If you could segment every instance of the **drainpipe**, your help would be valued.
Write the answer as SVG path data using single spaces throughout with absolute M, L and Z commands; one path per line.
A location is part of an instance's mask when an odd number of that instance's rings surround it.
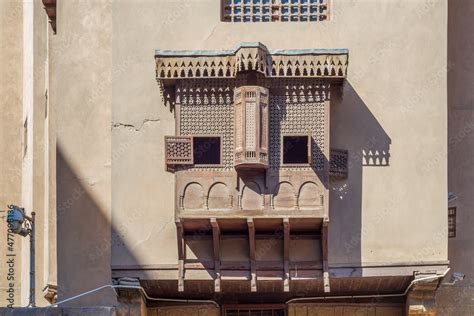
M 137 289 L 148 301 L 155 301 L 170 302 L 212 304 L 218 308 L 221 306 L 214 300 L 190 300 L 182 299 L 162 298 L 150 297 L 146 292 L 144 288 L 138 285 L 105 285 L 94 289 L 50 305 L 45 308 L 56 307 L 61 304 L 78 299 L 79 298 L 107 288 L 112 288 L 116 293 L 116 289 Z M 404 297 L 411 288 L 411 287 L 417 283 L 425 281 L 432 281 L 444 278 L 450 270 L 449 267 L 442 275 L 430 276 L 412 280 L 403 293 L 386 294 L 368 295 L 362 295 L 330 296 L 306 297 L 290 299 L 284 303 L 287 305 L 291 303 L 302 301 L 313 300 L 347 299 L 368 298 Z
M 292 303 L 301 301 L 314 300 L 319 300 L 342 299 L 346 299 L 369 298 L 379 298 L 398 297 L 402 297 L 406 296 L 410 289 L 417 283 L 425 281 L 432 281 L 444 278 L 450 270 L 449 267 L 444 273 L 440 275 L 424 277 L 417 279 L 412 280 L 403 293 L 384 294 L 366 295 L 357 295 L 335 296 L 328 296 L 308 297 L 294 298 L 286 301 L 285 305 Z
M 211 300 L 192 300 L 182 299 L 162 298 L 150 297 L 146 292 L 144 288 L 138 285 L 104 285 L 94 289 L 77 295 L 50 305 L 46 306 L 46 308 L 56 307 L 61 304 L 72 301 L 84 296 L 94 293 L 103 289 L 110 288 L 114 290 L 117 295 L 116 289 L 136 289 L 140 291 L 140 292 L 147 300 L 152 301 L 172 302 L 189 303 L 201 303 L 212 304 L 219 308 L 220 308 L 219 304 L 215 301 Z

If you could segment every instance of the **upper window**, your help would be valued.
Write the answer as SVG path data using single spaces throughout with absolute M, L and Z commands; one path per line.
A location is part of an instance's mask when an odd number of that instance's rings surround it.
M 165 148 L 166 162 L 169 171 L 173 171 L 173 166 L 178 165 L 221 165 L 221 136 L 199 136 L 181 135 L 179 136 L 165 136 Z
M 311 145 L 309 142 L 309 137 L 303 135 L 301 136 L 283 136 L 283 146 L 282 151 L 283 164 L 306 164 L 310 163 L 310 151 Z
M 193 152 L 194 164 L 203 165 L 219 165 L 221 162 L 221 146 L 220 137 L 203 137 L 193 136 Z
M 329 0 L 221 0 L 222 6 L 222 19 L 226 22 L 275 22 L 279 21 L 284 22 L 314 22 L 327 20 L 329 16 Z

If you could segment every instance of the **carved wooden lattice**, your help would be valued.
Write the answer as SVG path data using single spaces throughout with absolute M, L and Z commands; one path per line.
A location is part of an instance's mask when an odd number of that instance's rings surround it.
M 337 50 L 274 50 L 270 51 L 263 45 L 259 43 L 249 45 L 243 44 L 235 49 L 220 51 L 177 51 L 157 50 L 155 56 L 157 81 L 165 81 L 177 79 L 204 78 L 235 78 L 239 72 L 254 71 L 268 77 L 299 78 L 346 78 L 348 63 L 348 51 L 343 49 Z
M 219 170 L 233 168 L 234 130 L 234 122 L 233 91 L 236 85 L 242 85 L 242 81 L 238 80 L 212 79 L 204 80 L 190 80 L 179 83 L 176 88 L 176 104 L 179 104 L 179 130 L 181 135 L 208 136 L 221 136 L 222 147 L 221 160 L 221 167 L 214 167 L 196 166 L 195 169 Z
M 267 168 L 268 164 L 268 147 L 267 143 L 268 135 L 268 89 L 260 86 L 241 86 L 235 90 L 234 106 L 235 108 L 235 164 L 236 168 L 244 167 L 249 168 Z
M 279 80 L 259 79 L 257 85 L 270 87 L 270 94 L 277 93 L 277 95 L 266 96 L 260 101 L 269 105 L 264 108 L 269 112 L 269 122 L 268 151 L 269 167 L 273 169 L 323 169 L 325 161 L 325 136 L 327 120 L 324 103 L 328 97 L 330 87 L 314 80 L 286 79 Z M 176 91 L 176 104 L 179 104 L 179 131 L 181 135 L 208 136 L 220 135 L 222 139 L 222 167 L 210 167 L 198 166 L 192 168 L 211 170 L 228 170 L 234 168 L 234 117 L 233 92 L 236 87 L 244 86 L 245 82 L 239 79 L 192 79 L 177 83 Z M 281 134 L 307 135 L 308 129 L 312 130 L 311 135 L 315 146 L 312 145 L 311 166 L 281 167 Z M 236 139 L 241 141 L 242 134 L 237 134 Z M 236 123 L 244 124 L 237 119 Z
M 278 21 L 289 22 L 314 22 L 327 20 L 329 16 L 329 0 L 222 0 L 222 20 L 228 22 L 273 22 Z
M 329 172 L 330 176 L 340 178 L 347 178 L 348 174 L 348 152 L 347 150 L 335 149 L 331 148 L 330 151 L 330 168 Z
M 186 136 L 165 136 L 166 158 L 166 164 L 171 165 L 178 165 L 183 164 L 187 165 L 189 164 L 193 164 L 193 142 L 192 137 Z
M 281 152 L 282 148 L 281 139 L 281 134 L 292 135 L 307 135 L 309 129 L 311 131 L 312 140 L 317 144 L 311 148 L 311 165 L 306 167 L 302 166 L 296 167 L 285 167 L 282 169 L 307 169 L 314 168 L 320 170 L 324 168 L 325 158 L 324 154 L 325 146 L 326 118 L 325 106 L 324 102 L 300 102 L 297 96 L 294 103 L 291 96 L 276 96 L 270 95 L 270 102 L 270 169 L 281 169 Z

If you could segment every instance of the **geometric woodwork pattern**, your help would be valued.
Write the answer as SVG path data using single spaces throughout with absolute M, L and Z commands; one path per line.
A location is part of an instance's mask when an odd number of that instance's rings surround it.
M 277 1 L 263 0 L 221 0 L 222 6 L 222 20 L 225 22 L 275 22 L 279 21 L 286 22 L 309 22 L 322 21 L 327 20 L 329 12 L 329 0 L 281 0 Z
M 180 124 L 179 129 L 181 135 L 200 136 L 220 136 L 222 144 L 221 161 L 221 167 L 216 167 L 196 166 L 192 169 L 207 170 L 227 170 L 232 169 L 234 165 L 233 158 L 234 145 L 233 141 L 234 131 L 234 122 L 233 91 L 239 80 L 212 80 L 200 81 L 191 80 L 179 83 L 176 89 L 176 102 L 180 107 L 179 120 Z
M 268 89 L 258 86 L 240 86 L 234 90 L 235 126 L 235 164 L 236 168 L 244 167 L 251 168 L 266 168 L 268 165 L 268 147 L 267 143 L 268 135 Z
M 270 156 L 270 169 L 303 170 L 315 169 L 320 170 L 324 168 L 324 157 L 323 153 L 325 149 L 325 131 L 326 121 L 325 106 L 324 102 L 308 102 L 300 103 L 298 96 L 295 100 L 288 96 L 278 96 L 270 95 L 270 140 L 269 144 Z M 281 154 L 282 148 L 281 139 L 281 135 L 308 135 L 308 130 L 311 130 L 312 141 L 318 146 L 312 146 L 311 153 L 312 160 L 311 165 L 305 166 L 287 166 L 281 167 Z
M 239 72 L 250 71 L 255 71 L 267 77 L 310 78 L 345 78 L 348 64 L 348 50 L 320 50 L 314 49 L 292 50 L 275 50 L 269 51 L 262 43 L 241 43 L 238 47 L 229 50 L 209 51 L 167 50 L 156 50 L 155 55 L 157 81 L 163 81 L 177 79 L 210 78 L 235 78 Z
M 254 102 L 248 102 L 246 103 L 245 114 L 245 123 L 246 149 L 248 151 L 255 151 L 256 149 L 256 136 L 255 138 L 256 130 L 256 103 Z
M 331 148 L 330 151 L 330 162 L 329 175 L 332 177 L 343 178 L 343 179 L 347 178 L 348 174 L 348 151 L 346 150 L 337 149 Z
M 193 144 L 192 137 L 186 136 L 165 136 L 166 153 L 166 164 L 172 165 L 183 164 L 193 164 Z

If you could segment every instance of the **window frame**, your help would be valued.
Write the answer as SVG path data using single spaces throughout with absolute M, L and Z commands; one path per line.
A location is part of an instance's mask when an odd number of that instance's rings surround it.
M 193 160 L 194 162 L 192 166 L 200 168 L 206 168 L 206 167 L 210 168 L 219 167 L 223 167 L 223 144 L 222 139 L 223 139 L 222 135 L 205 135 L 200 134 L 196 135 L 188 135 L 192 137 L 193 149 Z M 196 161 L 194 158 L 194 153 L 196 150 L 196 146 L 194 146 L 194 138 L 218 138 L 219 140 L 219 164 L 208 164 L 196 163 Z
M 322 0 L 325 2 L 320 4 L 320 0 L 309 0 L 305 3 L 293 3 L 289 0 L 285 3 L 272 3 L 272 0 L 268 0 L 268 4 L 261 1 L 254 3 L 252 1 L 244 4 L 245 0 L 240 0 L 240 4 L 233 3 L 236 0 L 220 0 L 220 21 L 226 23 L 271 23 L 278 22 L 289 23 L 293 22 L 310 23 L 318 23 L 331 21 L 333 0 Z M 291 12 L 294 8 L 298 12 Z M 245 12 L 245 9 L 249 9 L 249 12 Z M 312 12 L 313 8 L 316 11 Z M 323 10 L 321 7 L 325 7 Z
M 307 167 L 312 165 L 312 136 L 310 133 L 306 134 L 300 133 L 283 133 L 282 135 L 281 133 L 280 144 L 280 156 L 281 166 L 284 167 Z M 308 161 L 305 163 L 285 163 L 284 160 L 284 137 L 306 137 L 308 142 L 307 147 L 308 152 L 307 157 Z

